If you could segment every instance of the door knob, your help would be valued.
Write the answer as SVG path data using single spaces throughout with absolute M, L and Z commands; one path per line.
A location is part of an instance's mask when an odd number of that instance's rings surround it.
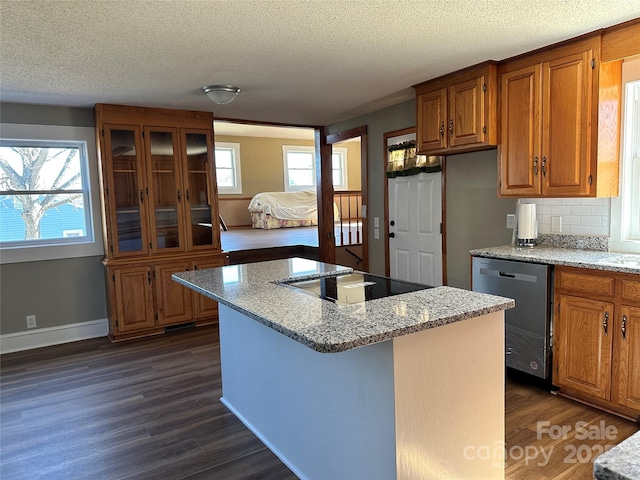
M 391 232 L 388 234 L 389 238 L 393 238 L 395 237 L 395 233 L 393 232 Z
M 394 226 L 395 225 L 395 221 L 393 220 L 390 221 L 390 226 Z

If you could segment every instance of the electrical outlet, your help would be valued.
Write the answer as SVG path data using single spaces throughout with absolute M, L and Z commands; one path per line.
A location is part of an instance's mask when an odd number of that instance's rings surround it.
M 516 227 L 515 214 L 507 214 L 506 223 L 506 227 L 509 228 L 514 228 Z
M 32 328 L 37 328 L 36 316 L 34 315 L 27 315 L 26 318 L 27 328 L 31 329 Z
M 551 216 L 551 233 L 561 233 L 562 227 L 562 217 L 560 216 Z

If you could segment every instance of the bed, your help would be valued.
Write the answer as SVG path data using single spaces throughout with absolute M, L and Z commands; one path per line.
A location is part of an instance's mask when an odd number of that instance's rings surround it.
M 248 207 L 252 221 L 252 228 L 261 229 L 268 229 L 313 226 L 317 225 L 317 201 L 316 192 L 312 190 L 305 190 L 294 192 L 262 192 L 255 195 L 251 200 Z M 334 203 L 334 213 L 337 213 L 337 208 Z

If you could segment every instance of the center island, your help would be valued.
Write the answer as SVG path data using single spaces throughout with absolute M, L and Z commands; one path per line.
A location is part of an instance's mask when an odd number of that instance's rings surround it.
M 184 285 L 219 302 L 219 318 L 223 403 L 301 479 L 389 480 L 394 479 L 504 479 L 504 310 L 514 306 L 514 300 L 450 287 L 422 288 L 402 294 L 400 289 L 374 299 L 368 298 L 376 280 L 349 268 L 298 258 L 278 260 L 177 273 L 172 278 Z M 348 301 L 324 287 L 303 289 L 291 287 L 336 276 L 338 281 L 349 276 Z

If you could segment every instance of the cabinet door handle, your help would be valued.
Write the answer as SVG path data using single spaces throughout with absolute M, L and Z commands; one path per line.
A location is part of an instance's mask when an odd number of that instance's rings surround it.
M 603 327 L 605 335 L 608 335 L 608 325 L 609 313 L 605 311 L 604 316 Z
M 539 175 L 538 174 L 538 156 L 534 157 L 533 168 L 534 177 L 535 176 Z
M 442 121 L 440 127 L 439 132 L 440 130 L 440 136 L 443 137 L 444 137 L 444 121 Z
M 543 176 L 547 177 L 546 176 L 546 165 L 547 161 L 546 157 L 543 156 L 542 163 L 541 167 Z
M 450 136 L 453 136 L 453 129 L 454 123 L 453 119 L 450 119 L 449 126 L 449 130 Z
M 621 330 L 623 339 L 626 340 L 626 333 L 627 327 L 626 325 L 628 320 L 626 315 L 623 315 L 622 320 L 622 325 Z
M 147 271 L 148 279 L 148 283 L 150 286 L 151 282 L 151 274 L 150 270 Z

